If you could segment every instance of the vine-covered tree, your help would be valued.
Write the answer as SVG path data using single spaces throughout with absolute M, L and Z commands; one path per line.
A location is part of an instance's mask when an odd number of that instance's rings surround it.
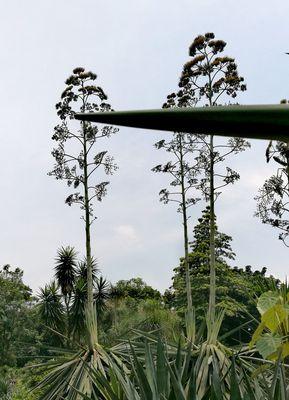
M 66 81 L 66 87 L 61 96 L 61 101 L 56 104 L 57 113 L 61 121 L 55 128 L 52 138 L 59 145 L 51 151 L 56 162 L 53 170 L 49 174 L 60 180 L 65 180 L 68 186 L 73 187 L 74 192 L 67 197 L 66 201 L 67 205 L 78 204 L 83 212 L 82 217 L 85 223 L 86 254 L 87 270 L 87 301 L 86 308 L 87 318 L 94 318 L 96 325 L 95 309 L 93 303 L 93 285 L 91 239 L 91 226 L 95 218 L 93 207 L 93 200 L 102 201 L 107 191 L 108 180 L 96 182 L 94 173 L 111 175 L 117 168 L 111 156 L 105 151 L 95 152 L 95 145 L 100 139 L 107 138 L 118 131 L 109 125 L 101 128 L 88 122 L 82 121 L 79 129 L 74 117 L 76 112 L 111 111 L 111 106 L 106 102 L 107 97 L 102 88 L 93 84 L 97 77 L 94 73 L 87 71 L 80 67 L 74 69 L 72 74 Z M 97 341 L 97 337 L 92 337 L 88 333 L 89 347 L 91 351 Z
M 271 141 L 268 146 L 266 152 L 266 161 L 274 160 L 277 165 L 277 169 L 275 173 L 265 181 L 258 194 L 255 198 L 257 202 L 257 210 L 255 215 L 261 219 L 262 223 L 270 225 L 278 229 L 279 231 L 279 239 L 289 248 L 288 238 L 289 234 L 289 142 L 273 142 Z M 286 104 L 288 100 L 282 100 L 281 103 Z
M 190 98 L 196 99 L 202 106 L 217 106 L 237 96 L 238 92 L 246 90 L 243 77 L 239 76 L 234 58 L 222 55 L 227 43 L 222 40 L 215 40 L 215 35 L 211 32 L 204 35 L 200 35 L 195 38 L 190 47 L 189 52 L 191 59 L 184 65 L 179 84 L 180 88 L 178 95 L 182 100 L 180 102 L 186 102 Z M 214 220 L 216 200 L 221 193 L 221 188 L 239 179 L 239 174 L 229 167 L 221 168 L 222 164 L 228 156 L 239 153 L 249 147 L 249 143 L 243 139 L 237 138 L 231 138 L 226 141 L 221 139 L 217 144 L 213 135 L 208 136 L 199 135 L 199 153 L 197 159 L 199 167 L 203 172 L 203 176 L 199 182 L 199 187 L 204 195 L 205 199 L 209 202 L 211 217 L 210 218 L 210 289 L 209 312 L 209 318 L 212 322 L 215 317 L 215 305 L 216 291 L 215 228 Z

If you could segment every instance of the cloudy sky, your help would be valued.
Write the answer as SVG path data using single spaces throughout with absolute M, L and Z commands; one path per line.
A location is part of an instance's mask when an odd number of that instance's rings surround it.
M 197 34 L 213 31 L 217 38 L 227 41 L 226 54 L 235 57 L 249 88 L 238 100 L 244 104 L 278 103 L 280 99 L 289 97 L 289 58 L 284 53 L 289 51 L 289 32 L 288 28 L 289 2 L 284 0 L 241 0 L 237 2 L 230 0 L 56 0 L 11 0 L 1 7 L 0 23 L 1 59 L 1 106 L 0 133 L 1 137 L 0 208 L 0 265 L 9 264 L 23 268 L 25 281 L 35 290 L 52 278 L 55 252 L 62 245 L 73 245 L 82 256 L 84 252 L 84 231 L 79 209 L 64 205 L 64 199 L 68 192 L 64 184 L 46 175 L 53 165 L 51 136 L 57 119 L 54 107 L 64 87 L 64 81 L 74 67 L 83 66 L 98 74 L 98 84 L 104 88 L 116 110 L 155 108 L 160 107 L 168 93 L 175 89 L 182 66 L 187 59 L 187 48 Z M 93 228 L 93 251 L 105 276 L 112 281 L 140 276 L 150 284 L 162 290 L 169 286 L 173 268 L 182 254 L 182 234 L 180 220 L 173 205 L 162 205 L 158 200 L 158 191 L 167 184 L 166 180 L 149 170 L 164 157 L 153 148 L 153 143 L 169 134 L 122 128 L 118 134 L 103 144 L 100 150 L 109 149 L 119 165 L 119 171 L 112 178 L 108 196 L 97 208 L 98 219 Z M 234 159 L 230 165 L 238 169 L 242 178 L 235 186 L 227 189 L 216 205 L 219 228 L 233 237 L 233 247 L 237 255 L 235 265 L 243 266 L 249 264 L 256 268 L 267 266 L 269 272 L 283 278 L 288 274 L 288 251 L 277 238 L 277 231 L 263 225 L 253 216 L 255 209 L 254 197 L 260 185 L 273 172 L 273 165 L 266 165 L 264 157 L 266 142 L 252 141 L 252 149 Z M 196 208 L 190 220 L 193 226 L 201 210 Z

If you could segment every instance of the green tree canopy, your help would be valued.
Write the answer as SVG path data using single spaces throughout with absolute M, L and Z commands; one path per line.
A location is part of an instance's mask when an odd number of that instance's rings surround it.
M 159 291 L 146 284 L 142 279 L 138 277 L 139 278 L 132 278 L 128 280 L 119 280 L 116 284 L 112 286 L 112 297 L 123 298 L 132 298 L 137 300 L 154 299 L 160 299 L 161 295 Z
M 34 306 L 35 300 L 32 295 L 31 289 L 23 283 L 23 271 L 18 268 L 12 269 L 9 265 L 5 265 L 0 271 L 0 365 L 21 366 L 28 360 L 36 354 L 36 349 L 38 341 L 38 331 L 39 325 L 37 322 L 37 317 Z
M 164 303 L 163 299 L 159 291 L 148 285 L 140 277 L 125 280 L 121 280 L 111 287 L 111 293 L 110 298 L 107 303 L 107 308 L 104 314 L 101 325 L 102 331 L 102 339 L 108 343 L 118 343 L 121 337 L 129 338 L 135 336 L 134 329 L 142 330 L 146 332 L 155 331 L 164 336 L 168 340 L 173 340 L 178 341 L 178 336 L 181 332 L 180 318 L 174 310 L 170 310 Z
M 216 266 L 217 278 L 216 305 L 220 308 L 225 308 L 226 312 L 226 316 L 223 327 L 224 331 L 230 330 L 251 319 L 250 314 L 257 318 L 258 314 L 255 303 L 255 298 L 270 286 L 272 279 L 265 276 L 266 268 L 253 272 L 249 265 L 244 269 L 235 267 L 231 268 L 228 262 L 236 257 L 231 247 L 232 237 L 224 233 L 219 232 L 215 217 L 216 243 Z M 209 236 L 210 224 L 210 211 L 208 206 L 202 213 L 202 215 L 194 229 L 194 239 L 190 244 L 191 250 L 189 257 L 193 304 L 196 310 L 197 316 L 199 321 L 203 318 L 208 306 L 210 281 L 209 275 L 210 271 L 210 240 Z M 185 283 L 185 272 L 183 264 L 183 259 L 181 259 L 180 265 L 174 269 L 173 286 L 172 284 L 171 293 L 167 293 L 165 297 L 171 302 L 169 303 L 181 312 L 185 309 L 186 302 Z M 248 326 L 245 332 L 249 332 L 252 327 Z

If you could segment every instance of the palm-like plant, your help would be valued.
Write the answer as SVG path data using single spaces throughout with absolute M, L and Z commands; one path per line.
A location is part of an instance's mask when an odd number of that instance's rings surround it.
M 95 304 L 98 312 L 97 313 L 98 317 L 103 312 L 106 307 L 107 300 L 110 298 L 110 286 L 106 279 L 101 276 L 97 279 L 96 278 L 94 297 Z
M 42 389 L 43 393 L 40 398 L 44 400 L 69 399 L 73 400 L 80 399 L 74 388 L 90 396 L 93 386 L 86 366 L 95 367 L 105 372 L 104 366 L 108 364 L 107 352 L 97 342 L 93 343 L 93 352 L 87 346 L 89 338 L 97 338 L 97 322 L 96 309 L 103 310 L 105 302 L 109 295 L 108 290 L 108 283 L 101 277 L 97 279 L 97 262 L 93 260 L 92 265 L 95 307 L 91 315 L 87 306 L 87 265 L 85 261 L 77 263 L 75 250 L 71 247 L 62 248 L 57 252 L 56 277 L 59 282 L 59 286 L 54 282 L 52 286 L 54 303 L 51 299 L 51 288 L 46 287 L 41 290 L 41 297 L 47 297 L 45 310 L 41 310 L 40 316 L 43 321 L 48 321 L 47 314 L 53 320 L 60 323 L 49 327 L 61 334 L 61 338 L 66 338 L 69 345 L 73 344 L 74 350 L 60 348 L 53 351 L 59 355 L 41 366 L 48 370 L 47 376 L 41 381 L 37 387 Z M 66 306 L 67 316 L 66 332 L 64 331 L 65 325 L 65 308 L 63 304 L 63 299 Z M 61 308 L 61 314 L 56 312 Z M 39 300 L 43 308 L 43 301 Z
M 45 287 L 40 289 L 39 297 L 38 310 L 41 321 L 48 327 L 58 332 L 62 332 L 64 327 L 64 318 L 65 314 L 64 311 L 64 307 L 61 301 L 61 296 L 58 291 L 57 283 L 54 280 L 52 283 L 45 285 Z
M 55 270 L 55 277 L 57 281 L 61 291 L 63 295 L 66 308 L 67 316 L 69 315 L 69 306 L 76 278 L 77 254 L 73 247 L 68 246 L 66 247 L 62 247 L 57 251 L 56 264 L 54 268 Z
M 78 278 L 82 278 L 86 280 L 87 280 L 87 262 L 85 258 L 83 261 L 78 262 L 76 270 L 76 274 Z M 91 257 L 91 262 L 90 260 L 92 272 L 92 278 L 94 284 L 97 278 L 97 275 L 99 271 L 97 260 L 95 258 Z
M 72 304 L 70 310 L 70 319 L 71 333 L 74 340 L 81 342 L 81 339 L 84 339 L 85 335 L 85 307 L 87 295 L 87 290 L 86 279 L 82 278 L 78 278 L 74 285 L 74 289 L 72 297 Z

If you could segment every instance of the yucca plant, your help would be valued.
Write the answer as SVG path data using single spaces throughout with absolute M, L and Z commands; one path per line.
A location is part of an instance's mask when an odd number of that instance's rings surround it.
M 76 271 L 77 278 L 82 278 L 86 280 L 87 278 L 87 264 L 86 259 L 83 260 L 78 262 L 77 266 Z M 99 271 L 97 260 L 93 257 L 91 257 L 91 265 L 92 275 L 92 279 L 94 283 L 97 279 L 97 275 Z
M 56 263 L 55 268 L 55 277 L 57 281 L 64 299 L 67 315 L 69 315 L 69 305 L 73 290 L 75 282 L 76 277 L 77 253 L 73 247 L 68 246 L 66 247 L 61 247 L 57 252 L 57 256 L 55 261 Z
M 218 374 L 218 367 L 212 358 L 213 370 L 211 383 L 204 394 L 198 393 L 198 376 L 196 372 L 196 363 L 192 354 L 191 344 L 185 349 L 179 347 L 174 359 L 169 360 L 165 345 L 159 339 L 156 355 L 147 342 L 145 346 L 145 361 L 139 358 L 132 348 L 131 353 L 131 359 L 132 369 L 130 374 L 126 373 L 120 366 L 110 359 L 110 368 L 105 376 L 100 370 L 89 368 L 89 372 L 96 388 L 90 397 L 76 390 L 77 394 L 83 399 L 123 400 L 223 400 L 227 398 L 231 400 L 289 400 L 288 386 L 284 367 L 279 359 L 270 374 L 264 374 L 257 379 L 254 375 L 249 374 L 241 359 L 233 357 L 226 378 L 231 383 L 227 393 L 223 391 L 224 383 Z
M 166 347 L 159 338 L 157 345 L 156 355 L 150 345 L 146 341 L 144 355 L 145 359 L 144 364 L 137 354 L 132 346 L 130 347 L 131 355 L 131 372 L 129 374 L 117 365 L 114 361 L 110 360 L 110 368 L 106 377 L 101 371 L 94 369 L 90 369 L 89 372 L 93 381 L 97 387 L 98 392 L 95 392 L 91 399 L 120 400 L 141 400 L 177 399 L 180 392 L 185 390 L 182 382 L 187 382 L 187 378 L 188 368 L 191 357 L 191 352 L 189 348 L 184 356 L 181 346 L 178 348 L 176 362 L 174 365 L 168 362 Z M 87 395 L 83 395 L 83 399 L 88 399 Z M 192 397 L 185 397 L 188 399 Z
M 217 313 L 215 321 L 212 323 L 208 316 L 206 320 L 206 326 L 196 327 L 194 322 L 194 343 L 184 337 L 179 341 L 179 346 L 167 343 L 164 346 L 167 361 L 173 366 L 175 360 L 179 360 L 180 356 L 184 356 L 190 347 L 190 365 L 191 373 L 194 377 L 194 385 L 197 398 L 203 399 L 212 389 L 213 381 L 215 386 L 217 380 L 219 389 L 222 393 L 223 399 L 230 399 L 231 382 L 230 373 L 234 354 L 238 354 L 238 360 L 242 358 L 242 367 L 237 362 L 235 368 L 237 372 L 238 376 L 242 377 L 242 368 L 250 374 L 255 370 L 255 362 L 250 358 L 253 351 L 249 351 L 244 345 L 244 349 L 239 346 L 235 349 L 229 348 L 222 344 L 222 338 L 219 334 L 224 315 L 224 311 Z M 128 343 L 122 343 L 116 349 L 117 354 L 124 359 L 131 365 L 134 365 L 127 353 L 133 351 L 134 357 L 142 365 L 146 365 L 148 357 L 147 344 L 149 342 L 149 348 L 152 355 L 151 359 L 157 359 L 159 352 L 159 340 L 155 333 L 147 333 L 136 331 L 136 337 Z M 244 391 L 244 380 L 239 381 L 240 389 Z
M 85 333 L 87 337 L 83 345 L 78 344 L 76 350 L 59 349 L 55 349 L 55 358 L 53 358 L 43 364 L 34 365 L 34 368 L 40 367 L 45 369 L 48 372 L 46 376 L 34 389 L 42 389 L 42 394 L 39 400 L 56 400 L 60 399 L 77 400 L 81 398 L 75 389 L 90 397 L 93 389 L 93 385 L 87 367 L 93 367 L 105 374 L 105 370 L 104 366 L 109 364 L 109 360 L 107 352 L 96 342 L 93 343 L 93 351 L 91 351 L 87 345 L 88 340 L 97 336 L 96 313 L 90 314 L 86 307 Z
M 83 212 L 82 218 L 85 224 L 85 242 L 86 278 L 85 327 L 85 338 L 83 346 L 80 351 L 62 359 L 52 362 L 53 368 L 40 386 L 48 388 L 42 398 L 48 400 L 65 398 L 66 399 L 75 399 L 80 398 L 71 390 L 72 385 L 90 396 L 92 387 L 84 365 L 91 365 L 103 371 L 106 361 L 106 351 L 99 345 L 98 335 L 96 309 L 93 296 L 93 262 L 91 244 L 91 226 L 96 217 L 93 212 L 94 200 L 101 201 L 107 192 L 108 181 L 97 182 L 94 178 L 97 170 L 103 170 L 106 175 L 112 174 L 117 168 L 111 156 L 107 155 L 107 151 L 94 152 L 96 142 L 117 132 L 117 129 L 107 126 L 99 128 L 94 127 L 89 123 L 81 123 L 78 129 L 75 123 L 74 116 L 77 111 L 108 111 L 112 107 L 106 102 L 107 97 L 101 87 L 94 85 L 97 75 L 80 67 L 73 69 L 73 73 L 66 81 L 66 86 L 56 107 L 60 122 L 54 129 L 53 139 L 58 145 L 51 151 L 55 161 L 53 169 L 49 174 L 59 180 L 65 180 L 69 187 L 73 186 L 74 190 L 65 200 L 67 205 L 78 204 Z M 70 142 L 75 145 L 69 146 Z
M 40 289 L 39 297 L 38 310 L 39 315 L 42 322 L 48 327 L 60 332 L 64 331 L 65 323 L 65 312 L 64 307 L 61 301 L 61 296 L 58 291 L 58 284 L 54 281 Z

